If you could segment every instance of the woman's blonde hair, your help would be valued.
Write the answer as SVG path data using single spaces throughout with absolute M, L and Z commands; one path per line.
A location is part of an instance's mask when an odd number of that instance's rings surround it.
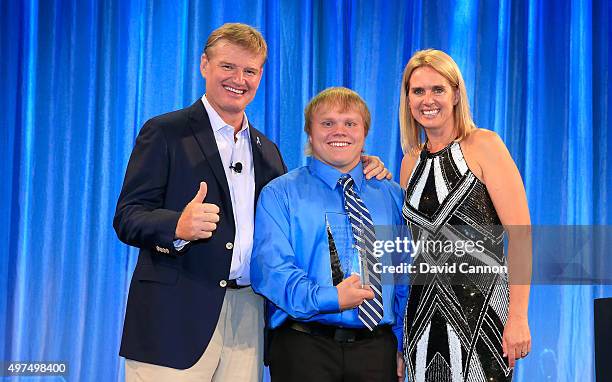
M 447 54 L 439 50 L 429 49 L 417 51 L 410 59 L 405 68 L 403 74 L 399 110 L 401 144 L 404 153 L 421 151 L 424 143 L 419 123 L 415 119 L 411 113 L 409 105 L 409 90 L 410 86 L 409 82 L 412 74 L 418 67 L 429 66 L 441 75 L 448 81 L 455 91 L 458 91 L 458 102 L 453 109 L 455 128 L 458 140 L 464 139 L 470 132 L 476 128 L 471 115 L 465 84 L 459 68 L 454 60 Z

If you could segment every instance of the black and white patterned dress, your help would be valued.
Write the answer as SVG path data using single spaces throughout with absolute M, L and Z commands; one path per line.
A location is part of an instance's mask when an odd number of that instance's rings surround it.
M 412 276 L 410 293 L 404 320 L 404 353 L 410 382 L 430 381 L 441 382 L 469 381 L 474 382 L 509 381 L 513 378 L 506 359 L 502 357 L 502 333 L 508 315 L 509 295 L 507 273 L 503 271 L 506 264 L 503 245 L 504 231 L 485 186 L 468 168 L 458 142 L 454 141 L 439 152 L 420 156 L 411 175 L 406 192 L 403 212 L 413 239 L 428 243 L 417 250 L 412 263 L 420 270 L 420 263 L 426 263 L 425 272 Z M 453 264 L 458 268 L 438 273 L 430 272 L 434 265 L 441 266 Z M 471 252 L 457 250 L 461 241 L 482 244 L 471 248 Z M 466 273 L 471 269 L 480 269 L 480 273 Z

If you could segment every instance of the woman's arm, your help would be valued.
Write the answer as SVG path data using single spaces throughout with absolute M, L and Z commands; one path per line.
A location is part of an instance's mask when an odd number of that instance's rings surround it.
M 498 215 L 508 234 L 508 254 L 510 294 L 509 316 L 503 333 L 503 350 L 508 359 L 509 366 L 514 368 L 515 360 L 525 356 L 531 351 L 531 339 L 528 322 L 528 306 L 530 289 L 531 269 L 531 237 L 530 218 L 525 189 L 519 172 L 505 145 L 496 133 L 486 130 L 477 130 L 469 140 L 470 151 L 480 168 L 482 179 L 490 195 Z

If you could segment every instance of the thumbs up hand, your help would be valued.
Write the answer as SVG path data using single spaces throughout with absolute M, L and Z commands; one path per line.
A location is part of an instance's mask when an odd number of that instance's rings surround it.
M 206 182 L 201 182 L 198 192 L 192 200 L 187 204 L 178 221 L 175 233 L 175 238 L 190 241 L 210 238 L 217 227 L 217 223 L 219 220 L 219 208 L 216 204 L 204 203 L 207 193 L 207 186 Z

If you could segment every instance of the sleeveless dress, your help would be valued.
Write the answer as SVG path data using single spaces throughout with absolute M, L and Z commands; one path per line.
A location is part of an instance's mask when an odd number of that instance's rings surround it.
M 436 153 L 424 153 L 418 159 L 406 189 L 403 211 L 413 241 L 420 241 L 422 245 L 413 255 L 412 264 L 417 268 L 417 274 L 411 273 L 411 288 L 404 318 L 404 355 L 409 381 L 420 382 L 426 381 L 445 382 L 466 381 L 473 382 L 512 381 L 512 372 L 507 366 L 507 359 L 502 357 L 502 334 L 508 315 L 509 293 L 506 263 L 503 243 L 504 231 L 486 187 L 468 168 L 459 143 L 455 141 Z M 430 269 L 443 269 L 436 274 Z M 480 270 L 471 274 L 470 270 Z M 470 242 L 470 251 L 466 251 Z

